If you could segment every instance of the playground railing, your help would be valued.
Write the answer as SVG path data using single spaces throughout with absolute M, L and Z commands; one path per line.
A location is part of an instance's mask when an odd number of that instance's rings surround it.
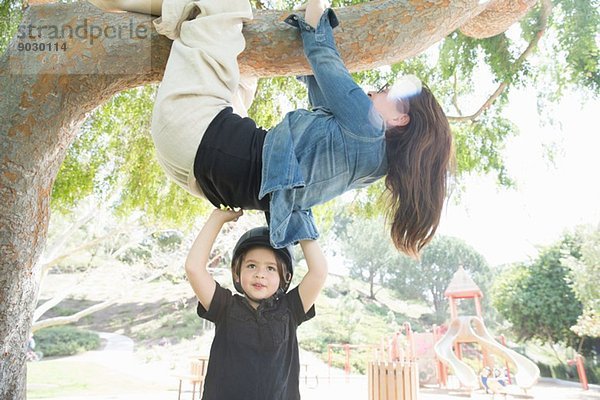
M 577 354 L 573 360 L 568 360 L 568 365 L 576 365 L 577 371 L 581 385 L 583 390 L 589 390 L 589 386 L 587 377 L 585 369 L 584 357 L 579 354 Z

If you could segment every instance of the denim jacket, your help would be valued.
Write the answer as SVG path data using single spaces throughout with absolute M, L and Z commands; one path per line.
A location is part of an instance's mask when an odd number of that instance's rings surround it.
M 305 54 L 313 71 L 313 75 L 301 78 L 307 83 L 312 111 L 301 109 L 288 113 L 281 122 L 267 134 L 263 148 L 262 182 L 258 199 L 270 194 L 270 221 L 271 243 L 277 249 L 305 239 L 317 239 L 318 233 L 311 210 L 313 206 L 323 203 L 350 190 L 367 186 L 387 174 L 387 164 L 385 148 L 385 125 L 380 115 L 374 110 L 371 100 L 354 81 L 344 65 L 335 45 L 332 28 L 339 24 L 336 16 L 330 8 L 323 15 L 315 31 L 301 16 L 291 15 L 286 19 L 287 23 L 299 29 Z

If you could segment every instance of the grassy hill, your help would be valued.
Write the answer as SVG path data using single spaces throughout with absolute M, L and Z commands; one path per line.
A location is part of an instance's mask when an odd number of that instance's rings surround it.
M 80 273 L 59 274 L 49 275 L 42 291 L 40 303 L 68 287 L 77 287 L 72 295 L 47 313 L 44 318 L 68 314 L 112 297 L 117 299 L 113 305 L 80 320 L 75 325 L 87 330 L 118 333 L 131 337 L 135 341 L 137 354 L 147 361 L 162 361 L 176 365 L 180 358 L 190 354 L 208 353 L 212 336 L 203 334 L 209 332 L 212 325 L 198 318 L 195 311 L 196 300 L 189 285 L 182 274 L 164 275 L 149 282 L 143 282 L 142 277 L 150 272 L 141 267 L 105 266 L 86 276 Z M 430 312 L 425 305 L 406 302 L 385 289 L 378 289 L 374 300 L 368 297 L 368 284 L 350 278 L 331 275 L 316 305 L 317 317 L 301 326 L 298 333 L 301 347 L 314 353 L 324 361 L 328 358 L 328 344 L 378 345 L 384 337 L 392 335 L 406 322 L 410 322 L 413 329 L 421 330 L 421 316 Z M 353 371 L 364 372 L 365 360 L 371 356 L 372 351 L 366 347 L 352 352 Z M 222 285 L 232 289 L 229 270 L 217 269 L 214 276 Z M 339 349 L 333 352 L 334 364 L 341 367 L 344 363 L 344 353 Z M 301 266 L 293 284 L 297 284 L 303 273 Z

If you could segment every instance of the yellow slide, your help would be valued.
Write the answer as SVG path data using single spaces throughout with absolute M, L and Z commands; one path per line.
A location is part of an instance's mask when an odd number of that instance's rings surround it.
M 482 349 L 508 361 L 515 369 L 514 380 L 516 385 L 524 389 L 529 389 L 537 382 L 540 372 L 536 364 L 527 358 L 497 342 L 490 334 L 480 318 L 473 316 L 461 316 L 452 321 L 447 332 L 435 345 L 435 351 L 438 357 L 446 364 L 451 367 L 462 385 L 471 388 L 477 388 L 479 384 L 479 379 L 476 373 L 465 363 L 457 358 L 453 350 L 454 343 L 478 343 Z

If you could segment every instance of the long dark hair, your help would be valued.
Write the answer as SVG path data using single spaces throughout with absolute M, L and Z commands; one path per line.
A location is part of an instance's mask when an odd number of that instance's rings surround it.
M 386 187 L 389 191 L 389 205 L 387 217 L 391 224 L 391 236 L 396 248 L 417 259 L 421 249 L 432 240 L 440 221 L 441 212 L 445 201 L 448 171 L 453 158 L 452 139 L 448 120 L 441 107 L 427 86 L 423 85 L 421 93 L 409 99 L 409 113 L 410 121 L 406 126 L 389 128 L 386 132 L 386 150 L 388 162 L 388 170 L 385 182 Z

